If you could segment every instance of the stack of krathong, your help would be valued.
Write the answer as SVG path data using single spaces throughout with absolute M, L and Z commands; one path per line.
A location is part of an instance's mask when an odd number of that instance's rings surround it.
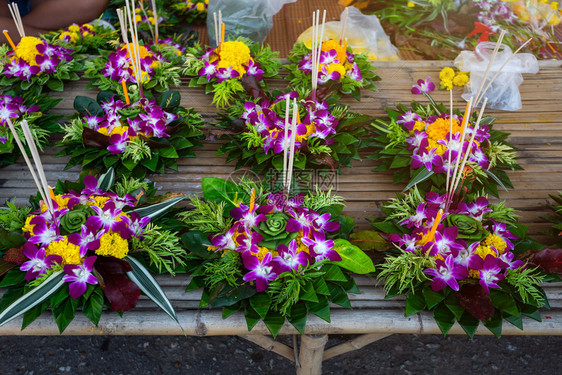
M 97 326 L 105 304 L 116 313 L 133 309 L 142 291 L 176 321 L 177 317 L 167 298 L 147 269 L 174 274 L 175 267 L 185 265 L 185 254 L 176 235 L 163 227 L 156 217 L 164 214 L 174 205 L 183 199 L 182 195 L 154 197 L 155 188 L 140 180 L 129 179 L 117 183 L 112 168 L 98 179 L 90 175 L 75 184 L 58 182 L 54 190 L 49 187 L 42 163 L 26 122 L 22 120 L 22 129 L 31 151 L 33 164 L 27 156 L 11 122 L 8 121 L 39 191 L 38 199 L 30 199 L 31 206 L 19 209 L 12 205 L 0 211 L 0 245 L 2 278 L 0 286 L 8 288 L 0 301 L 0 326 L 23 314 L 23 329 L 50 307 L 61 334 L 74 318 L 78 305 L 82 306 L 85 315 Z
M 197 44 L 187 50 L 186 60 L 182 74 L 190 77 L 190 87 L 199 87 L 204 86 L 206 93 L 213 93 L 212 103 L 216 104 L 217 108 L 225 108 L 240 99 L 249 98 L 249 93 L 267 87 L 264 78 L 276 78 L 281 67 L 280 61 L 277 57 L 279 52 L 274 52 L 267 46 L 263 46 L 243 38 L 225 42 L 225 26 L 219 13 L 218 21 L 215 13 L 215 35 L 222 35 L 216 38 L 217 44 L 215 48 L 204 49 L 201 45 Z
M 202 288 L 201 307 L 222 307 L 224 318 L 239 310 L 243 310 L 249 331 L 262 319 L 273 336 L 277 335 L 286 318 L 299 332 L 304 333 L 308 312 L 330 322 L 330 303 L 351 308 L 347 293 L 359 293 L 358 288 L 349 272 L 364 274 L 374 272 L 374 265 L 366 254 L 346 240 L 353 228 L 353 220 L 340 214 L 344 206 L 342 198 L 317 190 L 313 193 L 290 195 L 295 139 L 293 135 L 290 148 L 284 154 L 283 189 L 276 192 L 248 179 L 243 179 L 238 183 L 207 177 L 203 179 L 203 199 L 191 197 L 194 210 L 183 213 L 180 217 L 190 231 L 181 237 L 191 254 L 188 269 L 193 278 L 186 291 Z M 296 123 L 296 115 L 293 115 L 293 127 Z M 292 106 L 296 114 L 296 102 Z
M 20 95 L 24 92 L 28 92 L 33 95 L 39 95 L 45 87 L 53 91 L 63 91 L 64 85 L 63 81 L 80 79 L 77 73 L 83 66 L 73 56 L 74 50 L 50 43 L 47 40 L 31 36 L 26 36 L 17 5 L 10 4 L 10 9 L 20 37 L 19 43 L 15 44 L 10 37 L 6 29 L 4 35 L 10 44 L 0 47 L 0 57 L 1 71 L 0 88 L 14 90 Z
M 61 116 L 48 113 L 61 99 L 51 99 L 47 94 L 34 95 L 24 94 L 23 97 L 16 96 L 12 90 L 0 95 L 0 167 L 14 163 L 21 154 L 12 133 L 9 128 L 7 120 L 11 119 L 16 130 L 20 137 L 23 138 L 23 133 L 20 123 L 24 119 L 28 124 L 35 142 L 40 150 L 49 144 L 48 139 L 50 135 L 58 130 L 59 126 L 56 122 Z
M 138 35 L 138 18 L 134 16 L 134 1 L 126 0 L 126 7 L 117 10 L 122 34 L 123 44 L 117 47 L 116 51 L 101 51 L 101 55 L 87 62 L 85 76 L 91 80 L 88 86 L 123 94 L 122 89 L 123 83 L 131 85 L 130 90 L 134 92 L 138 90 L 143 97 L 142 89 L 148 92 L 166 92 L 170 87 L 179 86 L 180 82 L 178 64 L 181 59 L 173 48 L 160 48 L 157 27 L 155 29 L 153 38 L 154 42 L 149 45 L 141 45 Z
M 200 145 L 202 117 L 193 110 L 180 107 L 180 94 L 176 91 L 168 91 L 161 94 L 156 99 L 148 100 L 143 84 L 136 85 L 137 90 L 130 94 L 126 80 L 121 80 L 121 88 L 125 101 L 120 100 L 118 95 L 107 92 L 100 92 L 96 100 L 86 97 L 78 96 L 75 100 L 74 107 L 80 114 L 63 128 L 64 137 L 60 144 L 66 148 L 58 155 L 69 155 L 71 158 L 67 164 L 67 168 L 80 164 L 84 167 L 92 169 L 114 167 L 120 176 L 134 176 L 142 179 L 147 172 L 163 173 L 166 167 L 177 171 L 177 158 L 195 157 L 192 148 Z M 126 8 L 118 11 L 122 24 L 122 33 L 124 41 L 130 48 L 131 55 L 139 56 L 140 48 L 138 43 L 128 43 L 126 17 L 131 12 Z M 141 64 L 137 63 L 132 65 L 133 76 L 137 77 L 142 75 Z M 136 41 L 133 24 L 129 24 L 132 38 Z
M 375 67 L 368 62 L 366 54 L 355 54 L 347 45 L 347 41 L 344 37 L 346 20 L 342 20 L 342 28 L 339 41 L 334 39 L 324 40 L 325 10 L 321 28 L 319 26 L 321 13 L 317 10 L 313 15 L 312 39 L 310 45 L 300 42 L 296 43 L 289 55 L 290 64 L 285 67 L 289 73 L 288 78 L 293 89 L 304 94 L 312 84 L 313 91 L 319 87 L 320 94 L 325 97 L 329 95 L 340 96 L 344 94 L 352 96 L 360 101 L 360 89 L 376 90 L 374 82 L 381 80 L 374 72 Z
M 494 117 L 485 116 L 480 119 L 478 129 L 476 125 L 477 117 L 476 112 L 471 116 L 472 103 L 468 103 L 463 115 L 458 111 L 448 111 L 444 105 L 435 103 L 430 94 L 436 88 L 429 78 L 420 80 L 412 87 L 412 93 L 425 95 L 431 102 L 426 106 L 413 101 L 410 108 L 398 104 L 397 110 L 387 109 L 389 119 L 378 119 L 372 125 L 373 136 L 369 138 L 368 146 L 375 148 L 375 152 L 368 158 L 381 161 L 375 171 L 393 171 L 393 183 L 408 182 L 405 191 L 416 185 L 427 192 L 431 186 L 443 190 L 456 164 L 456 160 L 467 160 L 462 164 L 463 184 L 471 191 L 479 191 L 483 189 L 494 196 L 498 196 L 498 185 L 504 189 L 513 187 L 506 171 L 522 169 L 516 162 L 515 149 L 505 141 L 509 134 L 493 130 Z

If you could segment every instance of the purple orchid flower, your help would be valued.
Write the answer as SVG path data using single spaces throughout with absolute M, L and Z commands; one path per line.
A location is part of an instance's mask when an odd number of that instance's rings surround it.
M 63 278 L 64 281 L 69 283 L 69 289 L 70 295 L 73 299 L 77 299 L 85 293 L 87 288 L 87 284 L 95 285 L 99 282 L 92 273 L 94 264 L 98 256 L 90 256 L 85 259 L 82 265 L 65 265 L 63 269 L 65 274 Z
M 88 250 L 94 251 L 100 248 L 100 238 L 106 232 L 100 231 L 98 233 L 100 222 L 89 218 L 85 221 L 87 222 L 81 226 L 81 233 L 73 233 L 69 234 L 67 241 L 79 247 L 80 251 L 80 256 L 83 257 L 85 256 Z
M 59 241 L 63 241 L 64 237 L 60 234 L 59 227 L 55 223 L 48 225 L 44 222 L 40 222 L 34 225 L 33 231 L 35 235 L 29 238 L 29 242 L 36 244 L 40 244 L 43 246 L 48 246 L 52 242 Z M 38 217 L 33 218 L 37 219 Z
M 404 234 L 402 237 L 396 234 L 392 234 L 390 238 L 391 241 L 395 243 L 397 242 L 399 247 L 404 250 L 413 253 L 417 253 L 417 250 L 422 247 L 416 243 L 419 241 L 420 237 L 414 234 L 412 235 Z
M 514 243 L 510 240 L 516 240 L 519 238 L 518 237 L 512 234 L 512 232 L 507 229 L 507 225 L 508 224 L 499 222 L 493 221 L 492 231 L 504 241 L 505 241 L 507 245 L 506 249 L 511 251 L 514 247 Z
M 303 232 L 303 236 L 307 237 L 312 230 L 314 230 L 314 217 L 306 212 L 298 212 L 294 210 L 289 210 L 288 213 L 291 216 L 287 222 L 286 229 L 287 232 L 294 233 L 299 232 L 301 229 Z
M 61 264 L 63 259 L 57 255 L 50 255 L 45 258 L 45 248 L 39 248 L 34 244 L 28 241 L 23 245 L 23 253 L 29 260 L 20 265 L 20 270 L 26 272 L 25 279 L 29 281 L 33 280 L 42 275 L 46 274 L 48 269 L 50 269 L 54 263 Z
M 256 281 L 256 288 L 257 292 L 262 292 L 267 289 L 269 281 L 275 279 L 277 276 L 273 270 L 273 265 L 271 264 L 272 258 L 271 253 L 267 253 L 261 262 L 258 257 L 254 255 L 248 251 L 242 253 L 243 266 L 250 271 L 244 275 L 243 280 L 246 281 Z
M 212 245 L 219 248 L 215 251 L 228 250 L 236 250 L 236 245 L 234 241 L 234 237 L 236 233 L 236 227 L 232 227 L 223 235 L 217 235 L 211 238 L 210 239 Z
M 251 76 L 254 76 L 259 81 L 263 79 L 264 70 L 260 69 L 261 65 L 257 62 L 255 62 L 251 59 L 250 58 L 247 69 L 247 74 Z
M 411 90 L 412 94 L 418 95 L 423 94 L 427 94 L 430 92 L 435 90 L 435 85 L 434 83 L 430 81 L 430 77 L 428 77 L 424 80 L 420 78 L 417 82 L 417 84 L 413 85 Z
M 351 69 L 348 71 L 346 75 L 356 82 L 361 82 L 363 81 L 362 77 L 361 72 L 357 64 L 357 63 L 354 62 Z
M 463 249 L 463 246 L 459 243 L 455 242 L 458 235 L 458 227 L 446 227 L 442 232 L 438 231 L 435 234 L 435 240 L 434 242 L 437 250 L 442 256 L 446 256 L 450 254 L 456 257 L 459 251 Z
M 418 169 L 423 166 L 429 171 L 432 171 L 434 165 L 436 167 L 441 167 L 443 164 L 442 158 L 437 154 L 435 154 L 437 148 L 434 148 L 428 151 L 424 149 L 420 154 L 412 155 L 412 161 L 411 165 L 412 169 Z
M 399 224 L 407 226 L 408 228 L 417 227 L 421 226 L 424 220 L 428 219 L 427 213 L 424 202 L 421 202 L 416 209 L 416 214 L 404 220 Z
M 341 77 L 340 73 L 336 71 L 334 71 L 330 73 L 328 73 L 326 66 L 327 65 L 323 65 L 318 77 L 318 84 L 322 85 L 330 80 L 337 81 L 339 81 Z
M 95 206 L 91 206 L 90 208 L 95 211 L 97 215 L 90 216 L 87 220 L 92 220 L 93 224 L 91 225 L 96 225 L 100 227 L 105 231 L 111 230 L 115 230 L 119 229 L 118 222 L 119 224 L 124 216 L 125 215 L 121 216 L 122 212 L 121 210 L 116 208 L 114 202 L 107 202 L 103 209 L 99 207 Z
M 259 209 L 259 205 L 255 204 L 252 210 L 247 206 L 241 203 L 238 207 L 236 207 L 230 211 L 230 215 L 236 220 L 238 220 L 237 224 L 241 225 L 248 231 L 252 229 L 261 222 L 267 219 L 264 214 L 260 214 L 256 215 L 256 211 Z
M 510 251 L 505 251 L 497 258 L 504 263 L 506 268 L 513 270 L 523 267 L 526 263 L 521 260 L 514 260 L 515 254 Z
M 242 234 L 236 238 L 237 242 L 241 245 L 236 248 L 237 251 L 242 252 L 249 251 L 253 253 L 258 253 L 259 251 L 257 244 L 263 240 L 263 235 L 257 232 L 252 232 L 250 236 Z
M 483 219 L 483 215 L 486 213 L 492 212 L 492 208 L 488 208 L 489 202 L 485 197 L 479 197 L 473 202 L 467 204 L 463 202 L 460 203 L 456 212 L 466 214 L 480 221 Z
M 313 232 L 313 239 L 303 237 L 301 241 L 304 245 L 309 246 L 309 251 L 310 255 L 314 257 L 317 262 L 324 259 L 328 259 L 331 261 L 339 261 L 343 258 L 333 249 L 334 245 L 334 240 L 326 240 L 324 233 L 320 232 Z
M 477 162 L 480 167 L 484 169 L 488 169 L 490 165 L 490 163 L 487 157 L 484 153 L 481 148 L 477 146 L 473 146 L 471 150 L 470 161 Z
M 437 259 L 435 268 L 428 269 L 424 270 L 424 273 L 433 277 L 431 284 L 432 290 L 436 292 L 441 290 L 448 286 L 455 291 L 460 290 L 457 280 L 465 279 L 468 275 L 467 269 L 465 267 L 455 264 L 454 258 L 452 255 L 448 255 L 445 260 Z
M 227 67 L 229 68 L 219 68 L 215 76 L 217 79 L 217 83 L 220 83 L 227 80 L 231 78 L 236 78 L 240 76 L 240 73 L 237 71 L 231 66 Z
M 506 277 L 502 274 L 501 275 L 502 270 L 501 265 L 506 265 L 503 261 L 490 254 L 488 254 L 483 261 L 480 257 L 479 262 L 475 262 L 475 268 L 479 270 L 479 274 L 480 278 L 479 283 L 482 287 L 487 295 L 490 293 L 489 288 L 501 288 L 497 283 Z
M 98 188 L 98 181 L 96 177 L 91 175 L 87 175 L 84 179 L 84 183 L 85 187 L 81 192 L 81 194 L 89 196 L 92 195 L 103 195 L 105 192 Z
M 409 111 L 401 115 L 397 116 L 397 120 L 396 122 L 397 124 L 401 124 L 405 127 L 410 131 L 414 128 L 413 127 L 417 121 L 422 121 L 422 119 L 420 115 L 410 110 Z
M 416 150 L 413 152 L 418 152 L 418 150 L 422 144 L 426 144 L 427 142 L 428 134 L 425 132 L 421 132 L 417 130 L 414 131 L 414 136 L 412 137 L 407 138 L 406 141 L 409 144 L 408 149 L 412 149 Z M 422 141 L 426 140 L 426 142 L 425 143 Z
M 150 217 L 145 217 L 141 218 L 139 214 L 135 212 L 130 213 L 130 218 L 124 215 L 120 216 L 121 222 L 117 222 L 115 231 L 119 232 L 124 239 L 128 239 L 134 236 L 135 237 L 140 238 L 142 235 L 146 226 L 150 221 Z
M 297 253 L 297 241 L 294 239 L 290 242 L 288 248 L 286 245 L 282 244 L 277 247 L 277 249 L 279 256 L 274 257 L 272 261 L 274 265 L 274 270 L 277 275 L 294 270 L 298 271 L 299 267 L 305 267 L 310 264 L 312 260 L 310 256 L 305 252 Z
M 331 213 L 326 213 L 321 215 L 317 213 L 313 213 L 310 215 L 313 222 L 314 229 L 317 231 L 321 231 L 334 232 L 340 229 L 340 223 L 335 221 L 329 221 L 331 217 Z
M 121 135 L 119 134 L 115 134 L 111 135 L 110 140 L 110 144 L 107 148 L 111 153 L 113 155 L 119 154 L 123 152 L 125 149 L 129 141 L 129 137 L 128 130 Z

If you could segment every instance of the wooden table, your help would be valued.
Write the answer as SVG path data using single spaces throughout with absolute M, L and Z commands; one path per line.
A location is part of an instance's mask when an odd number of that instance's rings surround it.
M 429 313 L 420 313 L 404 319 L 404 300 L 399 298 L 385 300 L 382 288 L 375 286 L 375 280 L 365 277 L 356 278 L 363 294 L 351 296 L 353 311 L 333 306 L 331 325 L 314 316 L 309 317 L 305 335 L 300 338 L 300 350 L 271 340 L 265 325 L 259 324 L 249 333 L 242 314 L 235 314 L 224 321 L 219 310 L 198 309 L 200 291 L 183 293 L 189 278 L 180 274 L 177 278 L 158 277 L 177 312 L 182 326 L 187 335 L 239 335 L 296 362 L 299 374 L 319 374 L 322 360 L 353 350 L 394 333 L 439 334 L 439 329 Z M 512 133 L 509 139 L 518 149 L 519 162 L 526 170 L 509 173 L 516 189 L 501 193 L 501 199 L 508 199 L 508 206 L 521 210 L 521 222 L 530 226 L 530 234 L 544 243 L 549 239 L 540 233 L 551 225 L 540 217 L 548 214 L 549 194 L 556 194 L 562 185 L 562 62 L 540 62 L 541 70 L 537 75 L 525 75 L 525 81 L 522 85 L 523 109 L 516 112 L 486 111 L 498 118 L 496 129 Z M 392 174 L 371 172 L 377 162 L 366 159 L 344 170 L 336 185 L 337 193 L 348 199 L 345 213 L 357 219 L 357 229 L 369 229 L 366 218 L 381 215 L 380 204 L 402 190 L 403 185 L 392 185 Z M 382 81 L 377 84 L 379 92 L 364 92 L 362 102 L 344 99 L 355 111 L 382 116 L 384 107 L 416 100 L 424 101 L 424 97 L 410 95 L 410 87 L 415 80 L 429 76 L 438 82 L 438 73 L 448 62 L 421 61 L 377 62 Z M 151 302 L 142 297 L 137 308 L 121 317 L 113 313 L 104 313 L 97 328 L 86 319 L 80 313 L 65 331 L 65 335 L 177 335 L 181 333 L 177 325 Z M 203 148 L 196 150 L 198 158 L 179 160 L 179 172 L 168 171 L 164 176 L 150 176 L 165 191 L 174 191 L 189 194 L 199 193 L 202 176 L 228 177 L 234 172 L 233 163 L 225 165 L 225 158 L 214 156 L 220 142 L 208 140 Z M 562 335 L 562 285 L 552 284 L 545 287 L 553 310 L 543 312 L 543 322 L 539 323 L 528 319 L 524 320 L 525 332 L 505 322 L 504 335 Z M 0 204 L 13 197 L 18 204 L 24 204 L 28 196 L 35 192 L 32 179 L 22 161 L 0 170 Z M 19 329 L 22 320 L 15 320 L 0 328 L 0 335 L 54 335 L 59 333 L 51 315 L 45 314 L 21 333 Z M 210 122 L 215 118 L 216 110 L 201 90 L 188 88 L 185 81 L 179 89 L 182 94 L 182 106 L 192 106 Z M 51 148 L 42 153 L 48 180 L 52 184 L 58 179 L 76 180 L 80 168 L 62 171 L 67 159 L 53 157 L 59 150 Z M 61 114 L 73 114 L 72 101 L 77 94 L 95 97 L 96 92 L 86 90 L 86 80 L 67 85 L 65 93 L 57 94 L 64 99 L 56 109 Z M 362 334 L 349 342 L 323 351 L 329 334 Z M 281 330 L 281 335 L 297 335 L 296 330 L 287 323 Z M 435 92 L 435 100 L 448 101 L 448 92 Z M 459 108 L 464 105 L 459 91 L 455 91 L 455 107 Z M 450 334 L 464 334 L 460 326 L 456 325 L 451 329 Z M 284 81 L 275 81 L 271 86 L 284 87 Z M 478 334 L 490 334 L 482 326 Z

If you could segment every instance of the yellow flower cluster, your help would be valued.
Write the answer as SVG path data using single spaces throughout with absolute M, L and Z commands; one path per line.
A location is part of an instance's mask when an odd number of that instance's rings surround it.
M 441 70 L 439 76 L 441 89 L 450 90 L 455 86 L 461 87 L 466 85 L 469 81 L 469 77 L 467 72 L 461 71 L 455 72 L 451 67 L 446 67 Z
M 147 14 L 148 18 L 148 22 L 151 24 L 149 25 L 154 25 L 155 23 L 153 11 L 149 9 L 144 11 Z M 143 13 L 141 9 L 142 8 L 136 8 L 135 11 L 136 15 L 135 16 L 136 22 L 139 23 L 142 21 L 142 17 L 141 14 Z
M 446 137 L 450 130 L 451 124 L 450 119 L 438 118 L 434 122 L 427 126 L 425 130 L 428 135 L 428 145 L 429 149 L 436 148 L 436 154 L 443 155 L 447 149 L 446 145 L 439 144 L 438 141 L 447 139 Z M 459 122 L 457 119 L 453 119 L 453 134 L 461 131 L 461 127 Z
M 98 255 L 105 256 L 112 256 L 116 258 L 121 259 L 127 255 L 129 250 L 128 245 L 128 241 L 122 238 L 120 234 L 110 231 L 109 231 L 101 236 L 100 241 L 100 245 L 99 249 L 94 252 Z
M 210 0 L 204 0 L 203 2 L 199 2 L 195 3 L 195 8 L 198 12 L 202 12 L 205 11 L 205 5 L 208 5 L 209 1 Z M 188 1 L 186 5 L 187 10 L 188 9 L 191 9 L 194 4 L 194 2 L 190 1 Z
M 25 233 L 29 232 L 31 236 L 34 236 L 33 229 L 34 225 L 30 224 L 30 222 L 33 218 L 37 216 L 38 215 L 31 215 L 27 217 L 24 225 L 22 229 L 23 232 Z
M 551 26 L 555 26 L 561 23 L 562 17 L 561 18 L 562 11 L 559 7 L 559 2 L 555 1 L 550 2 L 549 0 L 528 1 L 520 0 L 503 0 L 511 4 L 510 5 L 511 11 L 515 14 L 520 22 L 543 24 L 545 23 Z
M 51 242 L 48 246 L 45 251 L 46 256 L 51 255 L 57 255 L 61 256 L 63 265 L 68 264 L 82 264 L 82 258 L 80 257 L 80 253 L 79 246 L 73 244 L 68 242 L 68 238 L 64 235 L 64 240 L 60 241 Z
M 243 66 L 248 66 L 251 56 L 249 47 L 244 43 L 240 41 L 228 41 L 222 43 L 217 52 L 219 61 L 217 65 L 217 69 L 231 67 L 239 73 L 241 78 L 246 72 L 246 68 Z
M 491 233 L 482 241 L 478 247 L 474 252 L 474 254 L 479 255 L 483 260 L 488 254 L 496 257 L 504 252 L 508 244 L 500 237 L 492 233 Z M 479 278 L 479 272 L 475 270 L 469 270 L 469 277 L 475 278 Z M 492 249 L 495 248 L 496 250 Z
M 37 66 L 36 60 L 36 56 L 40 54 L 37 49 L 37 45 L 44 43 L 41 39 L 35 37 L 29 36 L 24 36 L 17 45 L 15 49 L 15 54 L 17 58 L 22 59 L 32 66 Z
M 336 58 L 338 61 L 338 63 L 329 64 L 326 69 L 329 74 L 335 71 L 339 73 L 341 78 L 342 77 L 346 76 L 346 72 L 353 66 L 347 62 L 347 53 L 346 48 L 333 39 L 330 39 L 323 42 L 321 48 L 321 52 L 326 52 L 331 50 L 335 50 L 337 54 Z M 324 65 L 320 65 L 318 70 L 322 70 Z
M 88 37 L 92 36 L 93 26 L 89 24 L 84 24 L 81 26 L 88 30 L 81 30 L 81 27 L 75 24 L 73 24 L 66 29 L 68 30 L 63 32 L 59 35 L 59 39 L 64 39 L 67 35 L 74 44 L 77 41 L 82 38 Z

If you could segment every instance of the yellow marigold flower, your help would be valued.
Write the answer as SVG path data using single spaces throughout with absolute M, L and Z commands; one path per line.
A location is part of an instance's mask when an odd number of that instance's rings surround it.
M 142 20 L 141 16 L 140 16 L 138 13 L 135 17 L 137 23 L 140 23 Z
M 462 74 L 458 73 L 453 79 L 452 82 L 455 86 L 460 86 L 460 87 L 464 86 L 468 83 L 469 79 L 469 78 L 466 74 Z
M 455 75 L 455 73 L 453 69 L 449 67 L 444 67 L 441 71 L 439 75 L 440 80 L 444 81 L 451 80 L 452 80 Z
M 548 22 L 548 26 L 549 25 L 555 26 L 559 24 L 561 19 L 558 16 L 554 15 L 553 15 Z
M 205 10 L 205 4 L 200 2 L 196 5 L 196 9 L 197 11 L 202 12 Z
M 429 137 L 430 138 L 436 141 L 446 139 L 446 135 L 447 135 L 450 129 L 450 119 L 439 118 L 427 127 L 426 131 Z M 453 134 L 461 130 L 461 128 L 457 119 L 453 119 Z
M 428 149 L 432 150 L 430 149 L 436 148 L 436 152 L 435 153 L 441 156 L 444 154 L 447 149 L 446 146 L 439 144 L 435 140 L 431 139 L 429 139 L 428 142 Z
M 415 7 L 415 3 L 411 1 L 408 1 L 407 6 L 408 7 L 412 8 Z
M 301 142 L 304 140 L 308 139 L 309 136 L 316 131 L 316 126 L 313 122 L 312 124 L 306 126 L 307 130 L 307 131 L 305 134 L 301 135 L 296 134 L 295 139 L 296 141 Z
M 452 80 L 441 80 L 440 85 L 443 87 L 448 91 L 452 89 L 453 85 L 453 84 Z
M 222 43 L 218 52 L 219 56 L 219 62 L 216 68 L 226 68 L 231 67 L 239 73 L 241 78 L 246 72 L 246 70 L 242 65 L 248 65 L 251 57 L 250 50 L 248 46 L 242 42 L 238 41 L 228 41 L 223 43 Z
M 119 233 L 115 233 L 110 231 L 102 235 L 100 239 L 100 245 L 99 249 L 94 252 L 98 255 L 105 256 L 112 256 L 116 258 L 121 259 L 125 257 L 129 253 L 128 244 L 127 240 L 123 239 Z
M 557 2 L 551 2 L 550 5 L 551 9 L 556 10 L 558 10 L 559 3 Z
M 420 131 L 425 131 L 426 126 L 425 122 L 421 121 L 416 121 L 413 128 L 412 129 L 411 133 L 413 134 L 415 131 L 416 130 Z
M 267 254 L 267 253 L 271 253 L 272 257 L 278 256 L 278 252 L 274 250 L 271 250 L 265 247 L 257 247 L 259 248 L 259 252 L 257 253 L 252 253 L 252 254 L 257 256 L 260 261 L 261 262 Z
M 91 31 L 91 29 L 92 31 L 94 27 L 90 24 L 83 24 L 82 26 L 87 29 Z
M 329 51 L 333 49 L 336 50 L 337 54 L 337 60 L 341 63 L 339 64 L 344 64 L 347 60 L 347 53 L 345 49 L 336 41 L 332 39 L 325 41 L 322 44 L 321 51 L 324 52 Z
M 29 232 L 32 236 L 34 235 L 33 230 L 34 225 L 30 224 L 30 222 L 33 218 L 37 216 L 38 215 L 31 215 L 27 217 L 24 225 L 22 229 L 23 232 L 25 233 Z
M 20 41 L 16 47 L 15 52 L 16 56 L 22 59 L 31 65 L 37 65 L 36 61 L 36 57 L 39 53 L 36 46 L 43 43 L 41 39 L 34 37 L 28 36 L 24 36 Z
M 94 202 L 88 201 L 86 204 L 86 205 L 91 206 L 96 206 L 104 209 L 105 203 L 111 198 L 107 197 L 100 196 L 96 196 L 92 198 L 94 198 Z
M 72 32 L 76 32 L 80 30 L 80 27 L 78 25 L 74 24 L 68 27 L 68 30 Z
M 129 128 L 128 126 L 117 126 L 113 128 L 111 132 L 111 135 L 117 134 L 121 135 L 125 133 Z
M 209 0 L 204 0 L 205 4 L 207 4 L 208 6 Z
M 485 245 L 496 248 L 499 252 L 501 254 L 506 250 L 507 244 L 502 238 L 494 234 L 491 234 L 486 237 L 482 243 Z
M 52 255 L 57 255 L 61 256 L 63 265 L 66 264 L 81 264 L 82 260 L 80 254 L 79 246 L 73 244 L 68 242 L 68 238 L 64 235 L 64 240 L 60 241 L 51 242 L 48 246 L 45 251 L 45 256 Z
M 346 74 L 346 71 L 343 65 L 339 64 L 330 64 L 329 66 L 328 64 L 327 70 L 328 74 L 332 73 L 332 72 L 336 71 L 341 74 L 339 75 L 343 78 Z

